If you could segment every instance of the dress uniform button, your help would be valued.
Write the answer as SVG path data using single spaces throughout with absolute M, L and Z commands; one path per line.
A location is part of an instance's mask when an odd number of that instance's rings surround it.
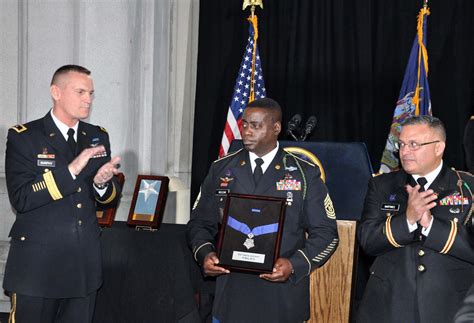
M 44 171 L 45 173 L 49 172 L 49 169 L 45 168 Z
M 77 208 L 82 208 L 82 203 L 79 203 L 75 206 L 77 206 Z
M 424 256 L 425 253 L 424 250 L 420 249 L 422 250 L 419 250 L 418 254 L 420 257 Z
M 82 225 L 82 220 L 78 220 L 78 225 Z
M 80 186 L 77 190 L 78 193 L 81 192 L 81 191 L 82 190 Z
M 25 241 L 26 239 L 27 238 L 23 236 L 19 239 L 22 241 Z
M 424 272 L 425 270 L 425 269 L 424 265 L 419 265 L 418 268 L 419 273 L 420 272 Z

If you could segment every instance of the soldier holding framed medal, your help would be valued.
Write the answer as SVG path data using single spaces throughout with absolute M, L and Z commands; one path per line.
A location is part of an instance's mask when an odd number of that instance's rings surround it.
M 242 132 L 244 148 L 213 163 L 201 187 L 201 191 L 195 203 L 187 229 L 187 238 L 196 260 L 201 265 L 205 275 L 217 276 L 213 312 L 214 322 L 301 322 L 309 319 L 309 276 L 311 271 L 325 263 L 337 247 L 338 237 L 334 209 L 326 187 L 321 179 L 318 167 L 287 152 L 279 147 L 277 139 L 281 129 L 281 109 L 277 102 L 267 97 L 249 103 L 243 115 Z

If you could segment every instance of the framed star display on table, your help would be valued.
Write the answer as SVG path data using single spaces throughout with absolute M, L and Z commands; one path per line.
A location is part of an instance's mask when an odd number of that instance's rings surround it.
M 285 214 L 286 199 L 282 198 L 239 194 L 228 194 L 225 207 L 219 236 L 217 252 L 219 260 L 219 266 L 235 270 L 256 272 L 261 273 L 271 273 L 275 262 L 279 256 L 280 246 Z
M 163 213 L 168 191 L 169 178 L 164 176 L 142 175 L 138 175 L 135 187 L 127 223 L 128 225 L 143 228 L 156 229 L 159 227 Z

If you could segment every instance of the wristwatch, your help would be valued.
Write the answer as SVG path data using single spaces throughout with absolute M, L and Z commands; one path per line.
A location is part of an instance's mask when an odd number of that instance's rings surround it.
M 100 184 L 93 183 L 94 187 L 100 190 L 107 188 L 109 184 L 109 182 L 105 182 L 105 183 L 98 185 Z

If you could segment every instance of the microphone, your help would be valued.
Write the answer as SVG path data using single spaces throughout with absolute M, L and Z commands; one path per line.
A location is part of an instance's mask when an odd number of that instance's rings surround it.
M 315 116 L 310 116 L 306 123 L 304 127 L 304 133 L 301 139 L 303 141 L 305 140 L 308 135 L 312 133 L 316 126 L 317 122 L 317 120 Z
M 316 127 L 317 121 L 316 117 L 314 116 L 310 116 L 305 125 L 305 132 L 306 134 L 310 134 L 314 129 Z
M 298 130 L 302 120 L 301 115 L 297 114 L 295 114 L 290 120 L 287 125 L 287 134 L 292 136 L 297 142 L 298 140 L 298 139 L 293 132 L 296 130 Z

